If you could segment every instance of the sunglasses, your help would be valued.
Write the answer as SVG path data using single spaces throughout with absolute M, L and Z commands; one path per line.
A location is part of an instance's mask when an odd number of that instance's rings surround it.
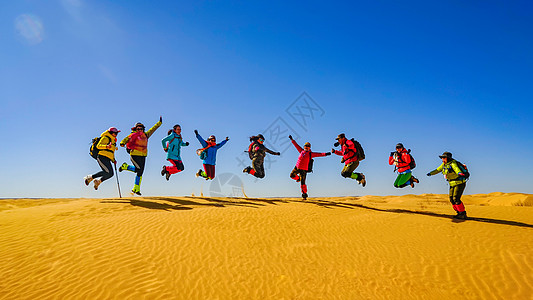
M 136 130 L 143 130 L 145 129 L 141 127 L 137 127 Z

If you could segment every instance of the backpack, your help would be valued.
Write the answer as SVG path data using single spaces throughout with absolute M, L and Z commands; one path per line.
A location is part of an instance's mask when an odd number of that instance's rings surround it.
M 312 168 L 313 170 L 313 165 L 314 161 L 313 158 L 310 158 L 308 166 L 308 170 L 305 172 L 310 173 L 314 172 L 313 171 Z
M 205 160 L 207 157 L 207 148 L 203 148 L 201 149 L 197 149 L 196 152 L 198 156 L 199 154 L 199 158 L 202 160 Z
M 461 171 L 461 172 L 465 174 L 464 178 L 467 179 L 470 177 L 470 174 L 466 165 L 462 163 L 457 160 L 455 160 L 455 161 L 457 165 Z
M 361 145 L 358 141 L 353 138 L 351 140 L 354 144 L 355 147 L 357 151 L 356 154 L 358 157 L 358 161 L 361 161 L 365 159 L 365 154 L 363 149 Z
M 249 158 L 252 159 L 253 159 L 254 153 L 256 151 L 253 151 L 254 146 L 253 148 L 253 146 L 257 143 L 254 141 L 249 145 L 248 150 Z
M 409 166 L 410 170 L 416 168 L 416 163 L 414 157 L 410 154 L 411 150 L 412 149 L 408 149 L 407 152 L 408 156 L 409 155 L 411 162 L 410 160 Z M 401 160 L 401 156 L 402 155 L 398 156 L 398 160 L 403 162 L 403 160 Z M 395 167 L 394 171 L 396 171 L 398 168 L 399 167 Z
M 101 137 L 97 137 L 92 139 L 92 143 L 91 144 L 89 153 L 92 158 L 97 159 L 98 154 L 100 150 L 97 147 L 98 144 L 101 139 Z

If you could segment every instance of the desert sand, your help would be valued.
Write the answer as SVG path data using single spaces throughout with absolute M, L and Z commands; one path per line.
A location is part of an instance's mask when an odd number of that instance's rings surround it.
M 0 299 L 453 299 L 533 299 L 533 195 L 493 193 L 485 195 L 470 195 L 462 197 L 470 219 L 462 222 L 452 220 L 453 212 L 446 195 L 371 196 L 336 198 L 311 198 L 306 201 L 293 198 L 258 199 L 191 197 L 144 197 L 113 199 L 0 199 Z

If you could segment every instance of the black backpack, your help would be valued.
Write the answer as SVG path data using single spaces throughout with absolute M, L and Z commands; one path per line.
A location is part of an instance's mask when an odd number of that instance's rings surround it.
M 365 154 L 363 149 L 361 145 L 358 141 L 353 138 L 351 140 L 354 144 L 355 147 L 357 151 L 356 153 L 358 157 L 358 161 L 361 161 L 365 159 Z
M 313 158 L 310 158 L 309 162 L 308 167 L 307 173 L 312 173 L 313 171 L 313 165 L 314 161 Z
M 457 160 L 455 160 L 455 161 L 457 165 L 461 171 L 461 172 L 465 174 L 464 178 L 467 179 L 470 177 L 470 174 L 466 165 L 462 163 Z
M 97 137 L 92 139 L 92 143 L 91 144 L 89 153 L 92 158 L 97 159 L 98 154 L 100 150 L 97 147 L 98 144 L 101 139 L 101 137 Z

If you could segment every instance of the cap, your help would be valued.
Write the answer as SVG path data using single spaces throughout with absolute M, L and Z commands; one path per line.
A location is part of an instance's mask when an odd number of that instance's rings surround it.
M 308 142 L 307 141 L 304 145 L 304 147 L 311 147 L 311 144 Z
M 344 133 L 341 133 L 341 135 L 340 133 L 336 139 L 337 140 L 346 138 Z
M 402 143 L 398 143 L 396 146 L 396 148 L 400 148 L 398 147 L 404 148 L 404 147 Z
M 121 131 L 114 127 L 111 127 L 107 130 L 112 133 L 117 133 L 121 132 Z
M 138 127 L 142 127 L 144 130 L 145 126 L 140 122 L 137 122 L 134 127 L 131 128 L 132 131 L 136 131 L 134 130 Z
M 210 135 L 208 139 L 211 139 L 216 140 L 216 137 L 213 135 L 211 135 L 211 137 Z
M 441 158 L 447 158 L 451 159 L 452 157 L 452 153 L 448 152 L 444 152 L 443 154 L 438 157 Z
M 258 134 L 257 137 L 258 138 L 264 140 L 265 140 L 264 136 L 262 134 Z

